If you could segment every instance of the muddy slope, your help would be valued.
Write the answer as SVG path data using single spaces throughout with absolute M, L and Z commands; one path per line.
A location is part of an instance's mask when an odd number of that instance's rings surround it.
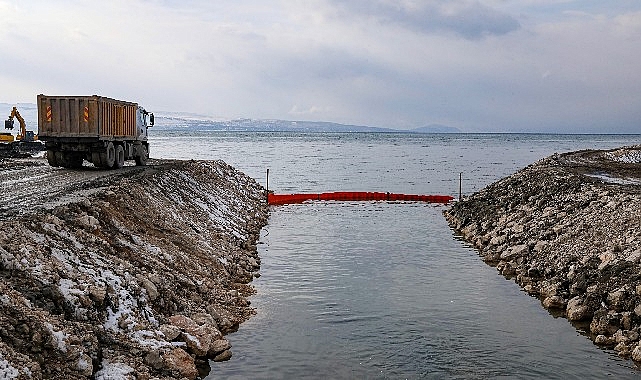
M 553 156 L 542 160 L 500 181 L 457 203 L 444 213 L 450 225 L 477 248 L 482 259 L 506 276 L 512 278 L 529 293 L 540 298 L 544 307 L 564 316 L 589 335 L 597 344 L 612 348 L 622 357 L 631 357 L 636 361 L 641 361 L 641 348 L 639 342 L 641 324 L 641 147 L 629 147 L 607 151 L 583 151 Z
M 246 297 L 254 291 L 248 284 L 257 273 L 260 264 L 255 245 L 267 215 L 263 188 L 253 180 L 220 161 L 195 162 L 155 161 L 146 167 L 129 167 L 116 171 L 95 170 L 89 166 L 77 171 L 49 167 L 43 159 L 13 160 L 0 161 L 1 198 L 0 235 L 0 374 L 16 379 L 127 378 L 198 378 L 197 364 L 207 366 L 207 359 L 226 360 L 231 356 L 230 343 L 224 337 L 254 313 Z

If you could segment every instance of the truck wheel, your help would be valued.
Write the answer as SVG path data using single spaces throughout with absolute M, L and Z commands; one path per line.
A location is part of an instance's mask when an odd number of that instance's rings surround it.
M 71 168 L 78 168 L 82 167 L 83 161 L 83 157 L 81 153 L 77 152 L 67 152 L 65 162 L 66 160 L 66 167 Z
M 141 166 L 145 166 L 147 162 L 148 158 L 148 151 L 146 146 L 142 145 L 139 151 L 140 151 L 140 155 L 139 155 L 135 157 L 136 165 Z
M 58 167 L 59 165 L 56 158 L 56 152 L 52 150 L 47 150 L 46 154 L 47 156 L 47 160 L 50 166 L 54 167 Z
M 59 151 L 55 151 L 55 159 L 57 166 L 62 167 L 66 167 L 66 156 L 64 152 Z
M 116 153 L 115 155 L 115 148 L 112 142 L 108 142 L 106 149 L 106 152 L 101 153 L 101 166 L 107 168 L 111 168 L 114 166 Z
M 113 168 L 116 169 L 122 168 L 124 165 L 124 160 L 125 162 L 124 155 L 124 149 L 122 145 L 116 145 L 115 148 L 115 158 Z
M 101 156 L 101 154 L 97 152 L 92 152 L 91 155 L 91 161 L 94 165 L 96 167 L 102 167 Z

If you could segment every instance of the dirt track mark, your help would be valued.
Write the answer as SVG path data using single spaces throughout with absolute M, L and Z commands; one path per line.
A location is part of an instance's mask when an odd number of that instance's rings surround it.
M 6 159 L 0 161 L 0 220 L 6 220 L 13 217 L 29 214 L 44 209 L 51 209 L 57 206 L 84 199 L 89 195 L 105 189 L 111 185 L 115 180 L 149 168 L 145 167 L 127 166 L 119 170 L 107 170 L 86 166 L 80 169 L 51 168 L 45 159 L 35 159 L 23 160 Z

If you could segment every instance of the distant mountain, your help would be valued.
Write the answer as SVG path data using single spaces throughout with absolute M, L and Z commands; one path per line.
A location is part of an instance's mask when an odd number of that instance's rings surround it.
M 431 124 L 426 126 L 418 128 L 412 129 L 411 132 L 420 133 L 462 133 L 462 131 L 457 128 L 447 126 L 439 124 Z
M 186 128 L 197 130 L 222 131 L 243 131 L 266 132 L 400 132 L 393 129 L 341 124 L 329 122 L 297 121 L 241 119 L 221 121 L 191 118 L 190 119 L 174 116 L 156 116 L 155 120 L 156 124 L 155 128 L 165 129 Z
M 210 131 L 270 132 L 351 132 L 396 133 L 460 133 L 460 130 L 442 125 L 434 124 L 411 130 L 403 130 L 355 125 L 351 125 L 329 122 L 303 121 L 245 119 L 226 120 L 211 116 L 181 112 L 166 112 L 160 111 L 155 113 L 155 128 L 160 130 L 183 129 Z M 37 130 L 37 106 L 33 103 L 20 103 L 16 104 L 0 103 L 0 118 L 6 121 L 11 111 L 12 107 L 16 106 L 24 119 L 29 130 Z

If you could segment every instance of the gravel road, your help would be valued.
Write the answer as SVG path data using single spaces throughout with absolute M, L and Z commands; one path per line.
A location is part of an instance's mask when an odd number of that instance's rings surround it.
M 126 177 L 144 170 L 153 170 L 153 161 L 146 167 L 127 166 L 119 170 L 105 170 L 88 165 L 76 170 L 50 167 L 44 158 L 33 158 L 31 159 L 8 159 L 0 160 L 0 220 L 5 220 L 45 209 L 50 210 L 58 206 L 78 201 L 102 190 L 122 177 Z

